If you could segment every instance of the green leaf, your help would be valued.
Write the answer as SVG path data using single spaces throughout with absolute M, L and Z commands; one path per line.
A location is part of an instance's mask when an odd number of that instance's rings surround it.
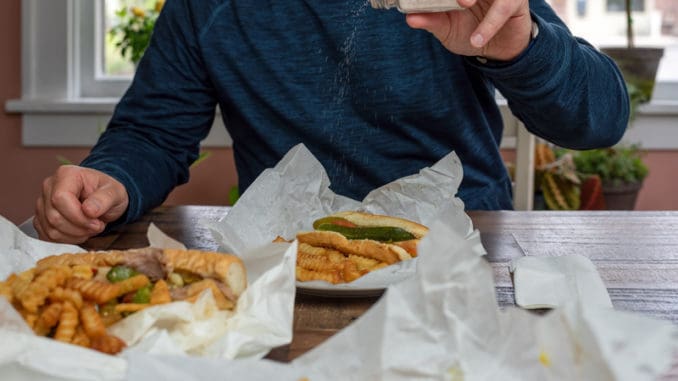
M 56 158 L 60 165 L 73 165 L 73 162 L 67 158 L 61 155 L 57 155 Z
M 201 151 L 197 159 L 191 164 L 191 167 L 194 167 L 198 165 L 205 160 L 211 156 L 211 151 Z
M 615 147 L 591 150 L 578 152 L 574 157 L 574 161 L 578 172 L 585 174 L 598 174 L 603 182 L 636 182 L 641 181 L 648 175 L 648 169 L 642 160 L 641 153 L 638 146 L 633 145 L 629 146 L 620 145 Z
M 228 195 L 228 200 L 230 205 L 235 205 L 240 196 L 239 189 L 240 188 L 236 185 L 230 188 Z

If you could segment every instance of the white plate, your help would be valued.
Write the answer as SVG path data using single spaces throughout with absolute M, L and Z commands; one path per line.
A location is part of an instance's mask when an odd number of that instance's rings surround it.
M 331 284 L 310 286 L 305 284 L 307 282 L 296 282 L 297 290 L 299 293 L 307 295 L 340 298 L 371 297 L 381 296 L 387 287 L 380 287 L 370 288 L 340 287 L 343 285 L 333 285 Z
M 367 274 L 351 283 L 334 285 L 323 281 L 296 282 L 297 292 L 309 295 L 340 298 L 341 297 L 364 297 L 377 296 L 381 295 L 388 286 L 399 282 L 415 274 L 416 270 L 417 258 L 397 263 Z M 480 256 L 485 255 L 486 251 L 482 245 L 479 231 L 473 230 L 467 235 L 466 240 L 470 241 L 474 250 Z
M 358 279 L 350 283 L 340 284 L 332 284 L 322 281 L 296 282 L 298 292 L 310 295 L 332 297 L 359 297 L 380 296 L 389 285 L 397 283 L 415 274 L 416 270 L 416 258 L 414 259 L 400 262 L 369 273 Z

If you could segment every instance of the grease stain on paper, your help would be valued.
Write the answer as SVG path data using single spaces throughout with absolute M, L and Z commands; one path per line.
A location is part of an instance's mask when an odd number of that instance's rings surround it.
M 464 381 L 464 373 L 462 369 L 458 366 L 454 366 L 450 367 L 447 371 L 447 375 L 446 380 L 449 381 Z
M 538 358 L 540 363 L 544 366 L 546 367 L 550 367 L 551 366 L 551 362 L 550 357 L 546 352 L 542 350 L 540 353 Z

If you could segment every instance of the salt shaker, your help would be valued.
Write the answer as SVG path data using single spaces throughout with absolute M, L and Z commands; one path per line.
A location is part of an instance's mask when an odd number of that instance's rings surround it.
M 458 4 L 456 0 L 370 0 L 371 6 L 376 9 L 385 9 L 396 8 L 403 13 L 417 13 L 442 12 L 452 10 L 462 9 L 462 7 Z

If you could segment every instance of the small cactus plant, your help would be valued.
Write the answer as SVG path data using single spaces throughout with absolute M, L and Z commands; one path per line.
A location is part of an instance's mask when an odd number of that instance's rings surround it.
M 547 208 L 551 210 L 578 210 L 581 204 L 580 195 L 581 182 L 577 173 L 571 154 L 567 153 L 557 158 L 555 153 L 551 147 L 544 143 L 540 143 L 536 145 L 535 160 L 535 179 L 537 187 L 542 191 Z

